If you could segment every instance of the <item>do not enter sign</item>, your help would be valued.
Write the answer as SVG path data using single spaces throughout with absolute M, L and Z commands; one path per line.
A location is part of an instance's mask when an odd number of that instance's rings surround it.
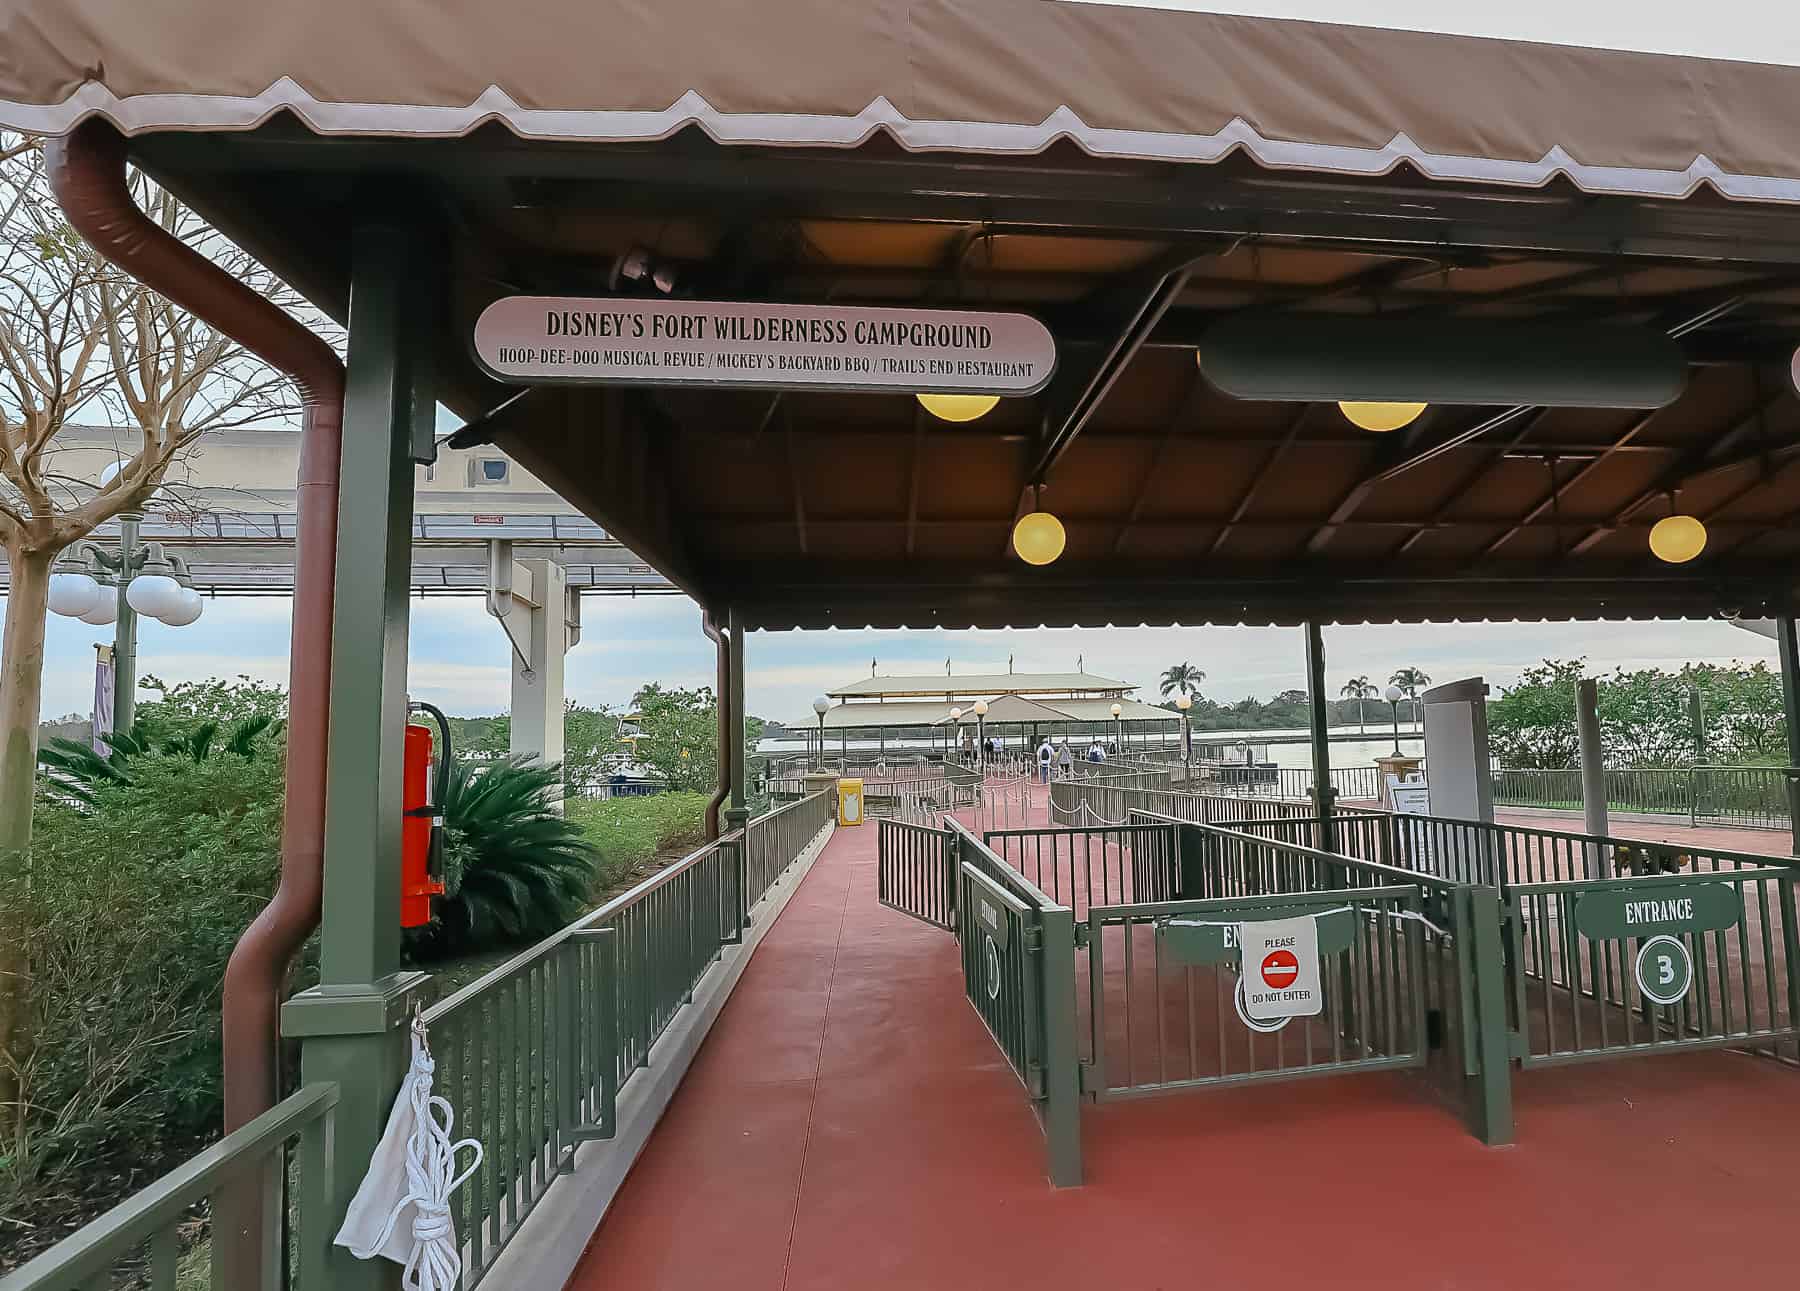
M 1248 1021 L 1261 1022 L 1321 1014 L 1323 997 L 1320 979 L 1318 931 L 1314 915 L 1308 914 L 1297 918 L 1241 923 L 1237 931 L 1243 950 L 1242 1007 Z
M 1278 949 L 1267 954 L 1261 962 L 1261 975 L 1266 987 L 1277 990 L 1283 990 L 1293 985 L 1298 978 L 1300 966 L 1298 958 L 1292 950 Z

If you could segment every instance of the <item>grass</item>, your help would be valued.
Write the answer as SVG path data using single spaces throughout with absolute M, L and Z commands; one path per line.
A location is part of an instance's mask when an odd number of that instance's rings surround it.
M 579 825 L 602 854 L 602 886 L 610 886 L 645 862 L 676 848 L 688 849 L 702 842 L 707 798 L 699 793 L 669 793 L 654 796 L 609 799 L 569 799 L 565 804 L 565 816 Z

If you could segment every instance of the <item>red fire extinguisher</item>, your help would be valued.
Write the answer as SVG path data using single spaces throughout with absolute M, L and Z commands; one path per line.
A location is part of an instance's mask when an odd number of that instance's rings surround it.
M 422 927 L 431 921 L 431 897 L 444 893 L 442 854 L 443 817 L 440 809 L 447 787 L 451 745 L 448 723 L 443 713 L 429 703 L 409 702 L 409 712 L 425 712 L 434 720 L 442 736 L 442 755 L 434 760 L 434 739 L 430 727 L 409 721 L 404 732 L 401 927 Z

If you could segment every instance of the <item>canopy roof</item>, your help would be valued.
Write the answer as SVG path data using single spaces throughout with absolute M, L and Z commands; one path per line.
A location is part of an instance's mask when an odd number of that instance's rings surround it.
M 1111 707 L 1114 702 L 1121 704 L 1120 720 L 1127 724 L 1178 721 L 1180 714 L 1130 699 L 1075 699 L 1061 698 L 1027 699 L 1013 693 L 993 695 L 984 721 L 989 729 L 1017 724 L 1112 723 Z M 823 724 L 827 731 L 886 728 L 935 727 L 955 724 L 973 730 L 977 719 L 966 703 L 902 701 L 896 702 L 837 704 L 827 710 Z M 795 721 L 790 728 L 797 733 L 807 724 Z M 962 708 L 960 721 L 951 717 L 952 709 Z
M 966 626 L 1776 614 L 1800 609 L 1800 410 L 1787 369 L 1800 333 L 1800 69 L 1290 22 L 1026 0 L 766 0 L 371 6 L 340 0 L 262 11 L 210 0 L 154 10 L 122 0 L 17 0 L 0 30 L 0 124 L 60 130 L 95 112 L 131 131 L 134 159 L 341 321 L 346 316 L 353 228 L 372 218 L 415 226 L 429 255 L 436 395 L 490 439 L 698 600 L 753 627 Z M 907 394 L 544 385 L 517 399 L 472 359 L 473 322 L 499 296 L 645 293 L 614 271 L 638 251 L 664 266 L 680 298 L 1025 311 L 1054 334 L 1059 366 L 1049 387 L 964 424 L 935 421 Z M 1566 337 L 1605 325 L 1674 338 L 1679 397 L 1663 408 L 1448 401 L 1387 436 L 1356 430 L 1330 402 L 1267 402 L 1225 395 L 1194 362 L 1221 323 L 1254 321 L 1279 354 L 1283 332 L 1344 320 L 1412 338 L 1484 322 Z M 1039 480 L 1069 539 L 1058 563 L 1032 569 L 1010 554 L 1009 533 Z M 1646 533 L 1676 496 L 1712 535 L 1698 561 L 1666 566 L 1647 554 Z
M 5 28 L 0 120 L 52 134 L 97 111 L 125 130 L 249 128 L 286 109 L 319 133 L 455 138 L 496 120 L 523 139 L 619 143 L 661 140 L 692 124 L 730 144 L 854 146 L 883 131 L 909 149 L 1032 155 L 1067 137 L 1093 156 L 1211 163 L 1240 148 L 1265 166 L 1379 175 L 1404 161 L 1429 177 L 1537 186 L 1560 174 L 1588 192 L 1681 195 L 1707 184 L 1732 197 L 1800 202 L 1800 134 L 1791 127 L 1800 69 L 1271 19 L 1025 0 L 770 0 L 732 6 L 698 0 L 636 4 L 530 0 L 487 6 L 424 0 L 393 7 L 348 0 L 249 9 L 239 0 L 144 6 L 140 0 L 17 0 Z

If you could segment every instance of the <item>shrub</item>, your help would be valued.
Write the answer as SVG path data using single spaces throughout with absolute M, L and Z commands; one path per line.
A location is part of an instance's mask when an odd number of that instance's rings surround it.
M 95 784 L 92 807 L 39 802 L 29 876 L 11 877 L 27 936 L 36 1045 L 24 1075 L 28 1113 L 26 1150 L 12 1168 L 15 1182 L 55 1173 L 77 1161 L 85 1174 L 102 1158 L 123 1148 L 140 1161 L 214 1132 L 220 1111 L 220 999 L 224 965 L 239 935 L 273 891 L 279 864 L 282 759 L 143 753 L 131 759 L 131 782 Z
M 468 954 L 502 943 L 533 940 L 550 934 L 577 916 L 585 906 L 598 872 L 600 853 L 578 828 L 555 810 L 562 791 L 562 768 L 521 757 L 483 766 L 453 761 L 442 805 L 445 822 L 445 895 L 438 899 L 432 924 L 409 935 L 408 949 L 415 959 L 430 960 Z

